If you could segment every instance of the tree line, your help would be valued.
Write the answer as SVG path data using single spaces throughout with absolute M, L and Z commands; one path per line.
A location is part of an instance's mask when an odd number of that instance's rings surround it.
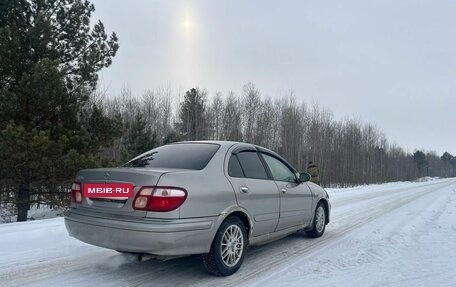
M 124 130 L 114 145 L 103 150 L 105 158 L 120 163 L 156 146 L 182 140 L 226 140 L 253 143 L 276 151 L 301 171 L 305 171 L 309 160 L 314 162 L 320 167 L 321 179 L 323 186 L 349 186 L 363 184 L 410 180 L 426 176 L 434 176 L 445 177 L 456 176 L 456 158 L 447 152 L 440 156 L 432 151 L 416 150 L 412 153 L 405 150 L 395 144 L 390 143 L 383 132 L 374 125 L 352 118 L 337 120 L 329 109 L 322 108 L 315 104 L 308 105 L 305 101 L 299 101 L 293 91 L 282 97 L 271 98 L 262 96 L 260 90 L 252 83 L 247 83 L 239 93 L 229 92 L 225 95 L 220 92 L 210 96 L 206 90 L 193 87 L 182 96 L 173 93 L 171 89 L 160 89 L 145 92 L 141 97 L 134 97 L 128 89 L 123 89 L 118 97 L 104 96 L 98 101 L 109 117 L 118 118 L 123 124 Z M 180 102 L 172 100 L 181 98 Z

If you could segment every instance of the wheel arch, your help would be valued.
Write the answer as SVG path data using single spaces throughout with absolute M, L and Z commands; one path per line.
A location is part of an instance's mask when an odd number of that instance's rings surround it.
M 254 227 L 252 220 L 249 214 L 246 210 L 239 206 L 232 206 L 221 213 L 221 217 L 220 215 L 217 225 L 217 229 L 215 230 L 218 230 L 224 221 L 225 221 L 230 217 L 237 217 L 242 221 L 244 225 L 246 230 L 247 238 L 248 243 L 249 243 L 252 233 L 252 231 Z M 215 235 L 214 233 L 214 237 L 215 239 Z
M 250 219 L 247 214 L 241 211 L 234 211 L 227 216 L 227 218 L 230 217 L 234 216 L 239 218 L 243 223 L 246 229 L 247 237 L 248 237 L 247 239 L 249 240 L 251 233 L 252 229 L 252 225 Z

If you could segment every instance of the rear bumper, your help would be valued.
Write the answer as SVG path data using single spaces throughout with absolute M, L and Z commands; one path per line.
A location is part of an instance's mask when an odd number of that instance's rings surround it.
M 212 241 L 217 230 L 217 221 L 218 217 L 211 217 L 188 219 L 150 219 L 146 218 L 128 219 L 110 218 L 88 214 L 75 210 L 69 210 L 65 216 L 65 225 L 70 235 L 84 242 L 101 247 L 127 252 L 142 253 L 164 256 L 176 256 L 205 253 L 209 252 Z

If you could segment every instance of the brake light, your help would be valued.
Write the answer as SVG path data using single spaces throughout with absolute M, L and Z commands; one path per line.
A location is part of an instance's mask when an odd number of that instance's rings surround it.
M 74 182 L 71 189 L 71 196 L 72 202 L 77 203 L 81 203 L 82 201 L 82 193 L 81 184 L 77 182 Z
M 133 208 L 137 210 L 141 210 L 161 212 L 165 212 L 174 210 L 180 206 L 185 200 L 187 196 L 187 192 L 185 189 L 177 187 L 171 187 L 157 186 L 155 187 L 142 187 L 136 196 L 133 204 Z

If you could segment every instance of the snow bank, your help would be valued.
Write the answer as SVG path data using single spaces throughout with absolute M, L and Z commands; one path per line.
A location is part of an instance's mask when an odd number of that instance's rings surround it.
M 29 220 L 38 220 L 54 218 L 60 216 L 62 216 L 65 210 L 64 208 L 51 208 L 47 205 L 33 205 L 28 212 L 27 216 Z M 0 210 L 0 223 L 11 223 L 17 221 L 17 216 L 14 214 L 12 205 L 10 204 L 8 205 L 1 205 Z

